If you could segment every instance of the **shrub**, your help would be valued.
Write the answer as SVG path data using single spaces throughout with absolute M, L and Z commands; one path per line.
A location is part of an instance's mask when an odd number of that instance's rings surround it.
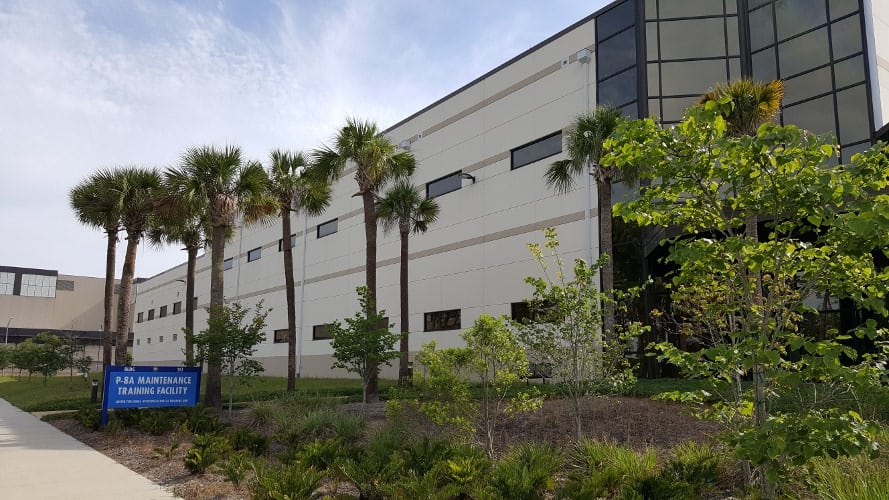
M 75 420 L 83 426 L 92 430 L 95 431 L 99 430 L 101 423 L 101 410 L 90 407 L 85 407 L 77 411 L 74 417 Z
M 232 454 L 219 465 L 219 470 L 227 480 L 237 485 L 241 483 L 252 468 L 253 464 L 251 457 L 248 453 L 242 451 L 237 453 Z
M 325 440 L 316 440 L 307 444 L 300 450 L 296 454 L 294 458 L 304 465 L 315 469 L 321 471 L 327 470 L 334 465 L 337 460 L 341 458 L 348 458 L 350 455 L 341 453 L 346 449 L 343 443 L 335 439 L 327 439 Z
M 452 453 L 452 448 L 447 441 L 439 440 L 425 436 L 422 439 L 410 441 L 404 446 L 403 455 L 406 468 L 421 476 L 428 473 L 448 459 Z
M 173 430 L 176 426 L 176 422 L 169 411 L 162 409 L 157 409 L 153 410 L 145 410 L 139 419 L 138 428 L 143 432 L 156 436 L 163 435 Z
M 255 465 L 255 477 L 251 484 L 251 491 L 255 500 L 301 499 L 308 499 L 317 498 L 321 496 L 316 492 L 320 486 L 324 475 L 312 468 L 304 466 L 298 463 L 280 466 L 271 466 L 260 464 Z
M 462 498 L 470 495 L 487 484 L 493 465 L 484 452 L 467 445 L 460 446 L 452 447 L 451 456 L 444 464 L 442 468 L 445 479 L 455 488 L 455 492 Z
M 827 500 L 889 500 L 889 463 L 884 459 L 872 460 L 864 456 L 856 456 L 847 458 L 833 459 L 819 459 L 814 461 L 813 474 L 809 482 L 809 487 L 817 497 Z
M 634 496 L 629 493 L 644 489 L 645 483 L 656 476 L 656 456 L 651 450 L 641 453 L 612 443 L 581 439 L 572 446 L 568 458 L 569 476 L 559 495 L 560 498 L 580 498 L 617 497 L 625 495 Z
M 257 427 L 267 425 L 275 420 L 274 419 L 277 412 L 277 406 L 272 402 L 263 401 L 254 403 L 251 406 L 251 427 Z
M 194 434 L 216 434 L 222 431 L 225 426 L 220 421 L 213 408 L 206 407 L 203 403 L 199 403 L 194 406 L 185 408 L 184 413 L 184 427 L 190 432 Z
M 496 466 L 491 477 L 491 485 L 503 498 L 518 499 L 543 499 L 544 495 L 555 487 L 554 475 L 560 466 L 561 459 L 557 451 L 552 446 L 533 443 L 525 443 L 515 446 Z
M 211 466 L 218 462 L 220 458 L 231 450 L 231 446 L 229 442 L 225 437 L 207 434 L 203 435 L 196 434 L 194 438 L 193 445 L 184 458 L 186 468 L 193 474 L 203 474 Z
M 261 434 L 242 427 L 239 427 L 229 434 L 229 439 L 234 450 L 247 450 L 255 456 L 260 456 L 268 449 L 269 443 L 269 438 Z

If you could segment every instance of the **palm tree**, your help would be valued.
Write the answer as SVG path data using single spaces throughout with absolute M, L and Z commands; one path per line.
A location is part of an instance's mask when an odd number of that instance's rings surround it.
M 321 175 L 333 183 L 344 173 L 347 163 L 352 162 L 355 166 L 354 177 L 358 185 L 358 191 L 354 196 L 361 196 L 363 204 L 366 245 L 366 285 L 369 294 L 367 302 L 369 309 L 367 314 L 376 313 L 376 290 L 377 218 L 375 203 L 380 190 L 389 183 L 400 178 L 411 177 L 416 167 L 414 156 L 408 151 L 399 152 L 394 144 L 380 131 L 375 123 L 350 118 L 334 139 L 334 147 L 325 146 L 313 152 L 313 157 Z M 368 382 L 368 393 L 369 401 L 377 401 L 377 376 L 373 375 Z
M 287 306 L 288 348 L 288 370 L 287 391 L 293 391 L 296 387 L 296 350 L 297 346 L 295 309 L 296 305 L 291 234 L 291 213 L 304 212 L 308 215 L 320 215 L 329 204 L 331 196 L 330 184 L 324 179 L 319 179 L 307 173 L 308 163 L 303 153 L 276 150 L 271 153 L 271 163 L 268 170 L 269 184 L 269 193 L 277 200 L 282 224 L 282 249 L 284 253 L 284 270 Z
M 119 201 L 119 210 L 121 225 L 127 235 L 127 245 L 121 277 L 118 307 L 115 355 L 115 364 L 124 365 L 127 361 L 127 347 L 132 311 L 132 300 L 133 282 L 138 245 L 146 231 L 150 229 L 154 221 L 155 208 L 163 193 L 161 175 L 157 170 L 134 167 L 127 167 L 116 171 L 115 175 L 118 179 L 116 188 Z
M 103 366 L 111 365 L 112 345 L 113 301 L 115 280 L 116 250 L 120 225 L 120 215 L 118 209 L 117 190 L 112 189 L 115 181 L 114 172 L 110 170 L 99 170 L 72 188 L 69 194 L 69 200 L 77 218 L 82 224 L 103 230 L 107 237 L 105 284 L 103 304 L 104 308 L 103 329 Z
M 221 149 L 211 146 L 201 146 L 187 149 L 178 168 L 171 168 L 166 171 L 167 184 L 175 196 L 192 204 L 203 207 L 206 211 L 203 215 L 210 229 L 211 268 L 209 313 L 212 321 L 220 317 L 224 303 L 224 254 L 226 241 L 230 238 L 238 216 L 247 224 L 269 217 L 274 212 L 274 203 L 266 196 L 267 176 L 259 163 L 244 161 L 239 147 L 227 146 Z M 205 404 L 221 409 L 221 367 L 215 364 L 208 364 Z M 215 360 L 219 356 L 209 356 Z
M 625 168 L 619 171 L 613 167 L 600 164 L 600 160 L 607 153 L 605 143 L 622 119 L 620 110 L 612 106 L 599 106 L 593 112 L 580 115 L 576 118 L 565 134 L 565 144 L 568 158 L 552 163 L 543 175 L 547 185 L 560 193 L 566 193 L 575 187 L 575 178 L 589 173 L 596 180 L 599 222 L 599 246 L 601 255 L 607 256 L 601 270 L 601 278 L 602 290 L 609 298 L 604 305 L 603 330 L 606 335 L 613 332 L 615 308 L 611 298 L 614 285 L 612 195 L 612 186 L 615 181 L 634 182 L 638 173 Z
M 408 366 L 409 343 L 408 338 L 409 333 L 408 240 L 410 233 L 418 234 L 426 232 L 429 225 L 436 221 L 439 213 L 439 205 L 432 199 L 428 199 L 412 185 L 408 179 L 401 179 L 394 184 L 377 203 L 377 213 L 386 232 L 397 227 L 400 237 L 400 303 L 401 325 L 399 380 L 402 385 L 407 384 L 410 376 Z
M 189 205 L 186 200 L 182 200 L 169 194 L 170 190 L 165 177 L 165 189 L 167 193 L 159 207 L 159 217 L 158 224 L 148 234 L 149 239 L 154 245 L 175 244 L 181 244 L 187 253 L 186 293 L 185 304 L 185 366 L 192 366 L 196 364 L 194 357 L 194 311 L 196 268 L 198 251 L 206 246 L 208 232 L 205 216 L 206 210 L 198 205 Z

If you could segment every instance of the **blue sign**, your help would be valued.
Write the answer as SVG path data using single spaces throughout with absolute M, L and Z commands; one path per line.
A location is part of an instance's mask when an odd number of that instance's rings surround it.
M 132 408 L 193 406 L 198 402 L 199 396 L 201 373 L 201 367 L 162 367 L 140 366 L 108 366 L 105 370 L 102 410 L 102 425 L 107 424 L 107 410 L 115 408 Z

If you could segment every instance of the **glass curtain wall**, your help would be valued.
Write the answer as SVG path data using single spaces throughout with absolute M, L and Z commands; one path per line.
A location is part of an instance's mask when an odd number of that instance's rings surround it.
M 597 102 L 601 105 L 609 104 L 620 108 L 624 115 L 633 118 L 638 117 L 636 0 L 626 0 L 615 4 L 610 8 L 596 17 L 596 76 Z
M 752 76 L 758 80 L 782 79 L 786 85 L 782 120 L 783 124 L 793 124 L 815 133 L 834 135 L 842 147 L 842 161 L 847 162 L 851 155 L 870 146 L 872 126 L 869 92 L 866 82 L 866 68 L 864 50 L 863 22 L 859 0 L 748 0 Z
M 741 69 L 737 0 L 645 0 L 645 28 L 647 75 L 648 113 L 661 119 L 663 125 L 674 124 L 680 120 L 684 110 L 715 85 L 742 76 Z

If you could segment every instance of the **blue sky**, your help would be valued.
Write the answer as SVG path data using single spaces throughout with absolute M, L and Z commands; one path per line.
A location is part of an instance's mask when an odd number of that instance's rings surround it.
M 367 1 L 163 0 L 0 0 L 0 265 L 56 269 L 65 274 L 104 276 L 104 234 L 78 225 L 67 203 L 68 189 L 98 168 L 125 165 L 171 167 L 188 145 L 233 143 L 241 146 L 247 156 L 264 162 L 272 148 L 311 149 L 331 137 L 348 115 L 375 120 L 384 128 L 415 112 L 603 6 L 607 1 L 482 1 L 454 0 L 433 2 L 390 0 Z M 183 253 L 174 247 L 162 250 L 146 247 L 138 253 L 137 276 L 150 276 L 183 261 Z

